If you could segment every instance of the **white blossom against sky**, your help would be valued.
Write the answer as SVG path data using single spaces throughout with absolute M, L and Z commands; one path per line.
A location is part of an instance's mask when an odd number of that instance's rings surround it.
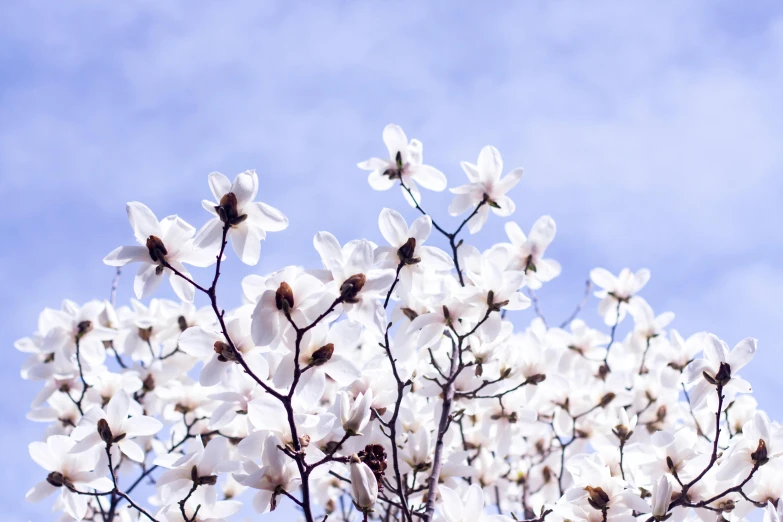
M 2 367 L 0 498 L 4 521 L 48 520 L 48 504 L 26 505 L 23 492 L 40 479 L 40 470 L 28 457 L 26 444 L 42 435 L 42 427 L 23 418 L 38 387 L 17 377 L 23 355 L 13 350 L 12 342 L 34 330 L 39 311 L 68 297 L 80 301 L 107 296 L 113 272 L 101 259 L 127 236 L 126 201 L 144 201 L 161 216 L 178 213 L 194 224 L 203 221 L 204 176 L 215 169 L 232 176 L 250 167 L 258 170 L 263 198 L 290 218 L 290 228 L 265 240 L 260 266 L 250 269 L 231 257 L 220 282 L 225 305 L 239 304 L 241 276 L 268 272 L 290 263 L 318 263 L 311 241 L 316 230 L 328 229 L 342 242 L 359 237 L 381 241 L 375 216 L 387 205 L 413 216 L 397 192 L 372 192 L 356 163 L 376 154 L 383 126 L 393 121 L 424 143 L 425 161 L 446 173 L 451 187 L 465 183 L 458 161 L 473 161 L 484 144 L 496 145 L 508 166 L 524 165 L 526 173 L 513 192 L 518 209 L 512 218 L 526 231 L 542 213 L 557 219 L 558 234 L 547 255 L 562 262 L 563 274 L 539 293 L 545 313 L 560 322 L 580 299 L 589 269 L 651 268 L 652 276 L 644 295 L 658 313 L 672 309 L 677 315 L 671 326 L 686 334 L 707 329 L 732 344 L 749 335 L 759 339 L 759 353 L 743 374 L 754 384 L 756 398 L 773 419 L 783 419 L 780 389 L 783 268 L 783 9 L 778 2 L 681 1 L 369 2 L 199 2 L 116 2 L 5 0 L 0 7 L 0 192 L 3 196 L 0 258 Z M 426 193 L 425 207 L 446 223 L 449 194 Z M 501 219 L 491 219 L 482 240 L 488 244 L 505 238 Z M 120 301 L 131 296 L 131 277 L 121 280 Z M 599 325 L 594 298 L 584 314 Z

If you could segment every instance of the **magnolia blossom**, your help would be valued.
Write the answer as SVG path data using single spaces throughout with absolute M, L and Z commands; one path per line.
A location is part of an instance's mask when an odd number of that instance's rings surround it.
M 281 212 L 268 204 L 254 201 L 258 192 L 258 176 L 253 169 L 237 175 L 232 183 L 226 176 L 218 172 L 214 172 L 209 175 L 209 187 L 217 203 L 206 200 L 202 201 L 202 207 L 215 217 L 206 223 L 198 233 L 195 242 L 196 248 L 208 248 L 220 244 L 223 229 L 227 226 L 227 235 L 235 252 L 242 262 L 249 265 L 256 265 L 260 258 L 260 242 L 265 239 L 267 232 L 277 232 L 287 228 L 288 220 Z
M 508 268 L 512 270 L 521 270 L 527 275 L 527 285 L 535 290 L 541 288 L 542 283 L 550 281 L 559 275 L 561 271 L 561 266 L 556 260 L 543 258 L 545 251 L 554 239 L 556 231 L 555 220 L 549 216 L 543 216 L 534 223 L 529 236 L 525 235 L 517 224 L 513 222 L 507 222 L 505 226 L 506 233 L 511 243 L 508 245 L 509 263 Z
M 106 258 L 113 266 L 138 261 L 142 267 L 134 282 L 137 295 L 147 296 L 167 273 L 180 299 L 131 300 L 126 304 L 98 299 L 42 310 L 34 330 L 13 345 L 26 356 L 20 375 L 40 385 L 26 418 L 41 427 L 41 441 L 30 444 L 30 454 L 46 471 L 26 497 L 33 502 L 59 490 L 53 509 L 64 520 L 103 522 L 230 522 L 245 518 L 250 503 L 259 514 L 279 509 L 289 519 L 293 508 L 304 521 L 463 522 L 526 520 L 530 522 L 702 522 L 755 520 L 764 503 L 766 522 L 782 522 L 783 428 L 763 411 L 739 373 L 756 352 L 756 341 L 746 338 L 733 349 L 706 331 L 682 338 L 671 310 L 654 311 L 642 294 L 650 272 L 592 270 L 596 292 L 558 314 L 543 286 L 560 272 L 560 263 L 548 257 L 555 237 L 555 219 L 540 217 L 526 236 L 515 223 L 504 224 L 509 242 L 470 241 L 492 210 L 503 218 L 515 209 L 507 191 L 518 182 L 521 169 L 504 176 L 500 156 L 492 146 L 482 150 L 477 165 L 463 164 L 471 183 L 454 189 L 453 220 L 421 203 L 417 186 L 443 190 L 446 176 L 422 163 L 421 144 L 390 125 L 384 133 L 391 159 L 366 161 L 372 187 L 384 189 L 398 183 L 417 214 L 411 223 L 393 208 L 379 209 L 380 246 L 365 238 L 340 243 L 330 232 L 318 232 L 313 242 L 321 263 L 273 267 L 269 273 L 244 274 L 241 287 L 231 291 L 235 257 L 255 265 L 266 232 L 285 228 L 287 221 L 276 209 L 254 201 L 259 183 L 253 170 L 239 174 L 233 182 L 214 172 L 208 179 L 216 202 L 203 203 L 212 216 L 199 232 L 174 215 L 160 221 L 140 202 L 127 207 L 138 246 L 120 247 Z M 184 264 L 211 265 L 222 251 L 227 259 L 204 274 L 189 275 Z M 190 302 L 196 288 L 204 295 L 199 307 Z M 355 222 L 375 223 L 373 214 L 355 216 Z M 592 325 L 590 311 L 597 309 L 603 320 Z
M 331 274 L 333 287 L 337 292 L 344 309 L 349 317 L 369 327 L 376 327 L 381 331 L 384 327 L 382 304 L 379 300 L 391 285 L 395 277 L 394 271 L 389 269 L 374 269 L 374 246 L 366 240 L 349 243 L 342 247 L 334 236 L 327 232 L 319 232 L 314 239 L 314 246 L 320 255 L 325 267 Z
M 622 270 L 619 276 L 615 276 L 605 269 L 597 268 L 590 271 L 590 277 L 593 283 L 602 289 L 594 293 L 601 301 L 598 308 L 599 314 L 603 316 L 607 325 L 613 325 L 622 321 L 627 313 L 629 304 L 634 298 L 635 294 L 641 290 L 650 279 L 650 270 L 642 269 L 633 274 L 628 268 Z
M 99 444 L 107 447 L 115 444 L 124 455 L 137 462 L 144 462 L 144 451 L 133 439 L 137 437 L 150 436 L 160 431 L 163 425 L 159 420 L 136 412 L 130 416 L 131 404 L 136 405 L 124 390 L 120 390 L 109 401 L 105 409 L 95 408 L 87 412 L 82 418 L 79 424 L 71 434 L 73 438 L 80 441 L 70 452 L 75 453 L 80 453 L 93 448 Z
M 737 374 L 752 358 L 756 351 L 757 341 L 751 338 L 747 338 L 741 341 L 730 351 L 727 344 L 713 335 L 709 335 L 705 343 L 704 350 L 704 358 L 692 361 L 684 370 L 683 379 L 685 383 L 693 385 L 690 395 L 690 403 L 697 408 L 708 396 L 712 395 L 716 385 L 720 386 L 725 393 L 751 393 L 750 383 L 741 378 Z
M 423 244 L 430 236 L 432 229 L 432 219 L 428 216 L 422 216 L 413 221 L 410 228 L 404 218 L 397 211 L 386 208 L 381 213 L 379 217 L 379 227 L 383 236 L 391 247 L 380 247 L 375 250 L 376 259 L 383 266 L 387 268 L 395 268 L 400 267 L 399 274 L 401 283 L 407 287 L 411 287 L 413 274 L 422 275 L 429 270 L 440 271 L 447 271 L 453 268 L 454 264 L 452 258 L 441 249 Z
M 413 139 L 409 141 L 402 128 L 397 125 L 389 124 L 383 129 L 383 140 L 388 150 L 389 159 L 374 158 L 358 163 L 359 168 L 366 171 L 370 171 L 368 182 L 373 189 L 383 191 L 388 190 L 398 181 L 410 190 L 410 194 L 403 188 L 403 194 L 412 206 L 415 202 L 422 201 L 416 183 L 421 184 L 424 188 L 435 191 L 443 191 L 447 185 L 446 177 L 442 172 L 428 165 L 423 164 L 422 153 L 423 147 L 420 141 Z
M 89 497 L 78 492 L 88 492 L 92 489 L 99 491 L 109 491 L 112 487 L 111 481 L 94 470 L 101 463 L 100 452 L 92 451 L 86 454 L 76 455 L 71 452 L 77 441 L 65 435 L 52 435 L 44 442 L 34 442 L 29 445 L 31 458 L 48 472 L 47 477 L 26 493 L 26 500 L 30 502 L 38 502 L 59 489 L 66 513 L 77 520 L 83 519 L 87 513 Z
M 160 221 L 147 206 L 138 202 L 131 202 L 127 204 L 127 213 L 136 239 L 141 246 L 121 246 L 109 253 L 104 259 L 104 263 L 111 266 L 124 266 L 129 263 L 137 262 L 141 264 L 134 280 L 134 290 L 137 298 L 141 299 L 149 296 L 155 291 L 162 281 L 164 274 L 169 274 L 172 287 L 177 296 L 185 301 L 192 301 L 195 293 L 195 288 L 182 277 L 174 275 L 174 271 L 188 278 L 192 277 L 182 263 L 198 266 L 208 266 L 215 262 L 215 258 L 210 259 L 194 248 L 192 237 L 196 229 L 177 216 L 169 216 Z
M 490 208 L 497 215 L 501 217 L 509 217 L 516 209 L 514 201 L 505 194 L 519 182 L 524 170 L 519 168 L 513 170 L 502 178 L 503 164 L 499 151 L 491 146 L 486 146 L 481 151 L 476 165 L 466 162 L 460 164 L 470 180 L 469 184 L 450 189 L 456 195 L 449 208 L 449 214 L 456 216 L 482 205 L 468 222 L 468 227 L 471 233 L 475 234 L 483 227 L 487 220 Z

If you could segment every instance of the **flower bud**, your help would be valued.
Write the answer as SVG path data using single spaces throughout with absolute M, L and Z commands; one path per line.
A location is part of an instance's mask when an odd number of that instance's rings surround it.
M 761 466 L 765 464 L 769 461 L 767 447 L 766 443 L 763 439 L 759 439 L 758 445 L 756 450 L 750 454 L 752 461 L 758 466 Z
M 365 393 L 358 396 L 352 405 L 350 405 L 347 392 L 341 394 L 340 414 L 343 428 L 348 435 L 359 435 L 370 420 L 372 399 L 373 398 L 372 389 L 368 389 Z
M 102 418 L 97 421 L 97 430 L 99 434 L 102 441 L 108 444 L 112 443 L 114 437 L 111 430 L 109 425 L 106 419 Z
M 148 249 L 151 260 L 156 263 L 165 261 L 165 257 L 168 253 L 161 239 L 156 236 L 152 235 L 147 238 L 146 242 L 146 246 Z
M 233 192 L 229 192 L 222 197 L 218 206 L 214 207 L 217 213 L 222 222 L 232 226 L 240 224 L 247 219 L 247 215 L 245 214 L 240 215 L 238 209 L 238 202 L 236 196 Z
M 615 399 L 616 395 L 612 392 L 608 392 L 600 398 L 599 402 L 599 406 L 601 407 L 605 407 L 608 405 Z
M 364 463 L 360 459 L 356 454 L 351 457 L 350 469 L 351 491 L 353 500 L 356 506 L 363 511 L 369 511 L 376 502 L 378 494 L 378 483 L 372 470 Z
M 602 510 L 606 508 L 610 499 L 606 492 L 600 487 L 595 487 L 587 486 L 583 489 L 588 492 L 588 502 L 593 508 L 598 510 Z
M 366 282 L 366 276 L 360 273 L 351 276 L 343 282 L 340 288 L 340 296 L 344 302 L 351 303 L 356 303 L 360 301 L 357 298 L 358 294 L 361 290 Z
M 333 354 L 334 350 L 334 344 L 328 343 L 315 351 L 312 355 L 310 364 L 314 366 L 320 366 L 324 364 L 330 360 Z
M 47 476 L 46 481 L 51 485 L 58 488 L 66 484 L 67 480 L 62 473 L 54 471 L 56 472 L 50 472 Z
M 289 310 L 294 307 L 294 297 L 292 289 L 289 284 L 285 282 L 281 282 L 275 294 L 275 300 L 276 306 L 278 310 L 285 310 L 286 306 Z
M 416 245 L 416 238 L 410 238 L 398 249 L 397 254 L 399 259 L 402 264 L 409 265 L 416 264 L 421 262 L 421 258 L 417 257 L 414 257 Z
M 652 515 L 655 520 L 660 521 L 666 520 L 671 515 L 667 515 L 672 494 L 673 488 L 666 475 L 664 473 L 660 478 L 653 486 L 652 499 Z

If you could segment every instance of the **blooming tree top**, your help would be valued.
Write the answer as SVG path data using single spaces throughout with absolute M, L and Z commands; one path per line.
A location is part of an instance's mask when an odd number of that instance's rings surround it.
M 452 188 L 451 224 L 424 210 L 420 189 L 443 191 L 448 184 L 445 174 L 423 162 L 423 145 L 391 124 L 382 132 L 387 151 L 359 164 L 376 191 L 398 186 L 420 216 L 409 222 L 393 208 L 379 209 L 378 224 L 384 245 L 358 238 L 342 244 L 328 231 L 319 232 L 312 241 L 322 265 L 282 267 L 269 275 L 249 274 L 241 284 L 242 306 L 224 310 L 219 301 L 221 263 L 232 251 L 245 265 L 257 265 L 266 233 L 283 231 L 289 222 L 282 212 L 258 200 L 259 180 L 254 170 L 241 173 L 232 180 L 220 173 L 209 174 L 203 205 L 209 218 L 198 230 L 175 215 L 160 219 L 142 203 L 128 202 L 127 210 L 136 245 L 118 247 L 104 258 L 111 267 L 138 263 L 133 285 L 136 298 L 128 306 L 99 300 L 42 311 L 37 331 L 15 344 L 28 355 L 21 377 L 43 384 L 27 417 L 47 425 L 44 440 L 30 443 L 30 457 L 41 466 L 41 481 L 26 494 L 30 502 L 56 494 L 54 508 L 67 520 L 213 522 L 236 519 L 245 502 L 261 515 L 290 502 L 307 522 L 370 520 L 469 522 L 527 520 L 532 522 L 741 521 L 761 507 L 768 522 L 783 522 L 783 429 L 758 408 L 740 372 L 757 351 L 755 339 L 740 340 L 734 347 L 706 332 L 685 338 L 671 328 L 673 313 L 656 314 L 642 296 L 650 271 L 591 271 L 583 302 L 559 325 L 542 316 L 537 295 L 562 269 L 547 252 L 556 235 L 555 219 L 544 215 L 533 223 L 510 222 L 516 206 L 510 194 L 523 170 L 505 168 L 499 150 L 487 145 L 474 163 L 461 162 L 467 179 Z M 509 240 L 482 251 L 464 241 L 492 225 L 504 227 Z M 214 266 L 214 275 L 206 282 L 195 281 L 187 266 Z M 167 277 L 180 302 L 152 297 Z M 598 322 L 589 326 L 594 291 Z M 141 484 L 154 484 L 151 495 L 142 495 Z M 207 305 L 200 309 L 192 303 L 199 294 Z

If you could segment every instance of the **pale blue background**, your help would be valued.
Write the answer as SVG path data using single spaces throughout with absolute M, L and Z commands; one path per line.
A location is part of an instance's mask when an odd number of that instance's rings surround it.
M 496 144 L 509 167 L 524 166 L 527 173 L 512 194 L 519 205 L 514 217 L 526 231 L 540 214 L 551 213 L 559 225 L 551 255 L 563 262 L 564 274 L 540 293 L 546 313 L 559 321 L 581 297 L 585 276 L 593 266 L 651 268 L 654 277 L 643 293 L 658 311 L 675 310 L 675 327 L 688 334 L 705 328 L 733 343 L 748 335 L 760 338 L 760 353 L 743 374 L 753 382 L 760 402 L 777 418 L 783 417 L 780 399 L 783 183 L 783 14 L 774 2 L 370 2 L 71 2 L 4 1 L 0 10 L 0 175 L 2 251 L 0 262 L 2 363 L 0 501 L 3 521 L 49 520 L 48 505 L 27 506 L 22 495 L 43 473 L 28 457 L 26 445 L 43 430 L 23 417 L 38 387 L 17 377 L 22 356 L 13 349 L 12 341 L 34 330 L 39 310 L 69 296 L 79 301 L 107 296 L 113 272 L 100 261 L 113 247 L 133 240 L 123 207 L 127 200 L 145 201 L 160 217 L 176 212 L 198 226 L 207 218 L 198 201 L 209 195 L 205 175 L 217 169 L 231 176 L 249 167 L 259 170 L 262 200 L 281 208 L 292 221 L 289 230 L 269 237 L 260 267 L 249 270 L 230 259 L 223 282 L 222 303 L 237 304 L 240 277 L 296 262 L 317 263 L 310 241 L 316 230 L 329 229 L 343 241 L 360 236 L 380 240 L 375 217 L 384 205 L 404 209 L 399 192 L 373 193 L 355 163 L 385 150 L 380 136 L 383 125 L 394 121 L 425 143 L 425 160 L 446 172 L 452 185 L 464 183 L 458 160 L 473 161 L 483 144 Z M 444 222 L 448 196 L 425 193 L 424 206 Z M 480 245 L 502 239 L 502 222 L 493 215 Z M 130 278 L 122 279 L 120 298 L 129 297 Z M 584 315 L 598 325 L 594 300 Z

